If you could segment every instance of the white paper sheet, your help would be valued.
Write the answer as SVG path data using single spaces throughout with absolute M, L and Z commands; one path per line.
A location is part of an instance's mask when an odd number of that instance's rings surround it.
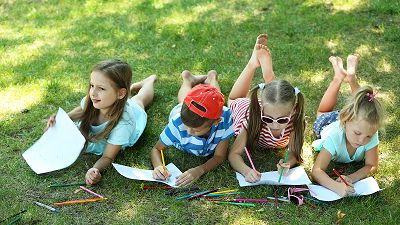
M 275 185 L 302 185 L 311 184 L 311 182 L 302 166 L 297 166 L 299 167 L 292 168 L 289 170 L 287 174 L 282 176 L 281 181 L 282 182 L 278 182 L 278 181 L 280 174 L 278 171 L 274 171 L 261 173 L 261 177 L 260 181 L 253 183 L 246 182 L 244 176 L 237 172 L 236 173 L 236 177 L 238 180 L 241 187 L 246 186 L 253 186 L 262 184 Z
M 45 173 L 65 168 L 73 164 L 80 154 L 85 142 L 85 139 L 68 115 L 63 109 L 59 108 L 56 117 L 56 123 L 46 131 L 38 141 L 37 141 L 26 151 L 22 155 L 32 170 L 38 174 Z
M 115 163 L 113 163 L 114 168 L 123 176 L 130 179 L 140 180 L 151 181 L 161 182 L 173 187 L 178 187 L 175 185 L 176 177 L 182 174 L 182 172 L 172 163 L 171 163 L 166 166 L 167 170 L 171 173 L 171 177 L 168 181 L 158 180 L 154 179 L 152 175 L 153 170 L 149 170 L 134 168 L 127 166 L 122 165 Z
M 378 184 L 376 180 L 372 177 L 369 177 L 354 183 L 355 194 L 349 196 L 356 196 L 369 195 L 382 190 L 383 189 L 380 189 Z M 324 201 L 334 201 L 342 198 L 336 193 L 322 186 L 318 185 L 307 185 L 310 190 L 310 194 L 319 200 Z

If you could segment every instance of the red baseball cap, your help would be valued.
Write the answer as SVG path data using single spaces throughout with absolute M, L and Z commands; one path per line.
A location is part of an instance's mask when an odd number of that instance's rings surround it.
M 224 101 L 224 95 L 216 88 L 210 85 L 206 84 L 200 84 L 191 89 L 191 90 L 187 95 L 184 100 L 184 102 L 189 109 L 193 112 L 202 117 L 210 119 L 217 119 L 221 117 L 223 109 Z M 199 109 L 193 102 L 204 108 L 206 110 Z

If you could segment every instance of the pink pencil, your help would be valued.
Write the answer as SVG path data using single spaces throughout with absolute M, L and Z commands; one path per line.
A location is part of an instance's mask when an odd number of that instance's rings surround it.
M 247 147 L 245 147 L 245 151 L 249 160 L 254 171 L 258 171 L 255 169 L 255 167 L 249 153 L 247 149 Z
M 93 191 L 89 189 L 84 187 L 85 186 L 80 186 L 81 189 L 87 192 L 100 198 L 104 198 L 102 195 L 98 194 Z

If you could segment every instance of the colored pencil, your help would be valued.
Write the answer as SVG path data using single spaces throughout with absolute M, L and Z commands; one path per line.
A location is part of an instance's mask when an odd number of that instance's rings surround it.
M 350 186 L 343 177 L 342 177 L 338 171 L 333 168 L 333 172 L 347 185 L 345 186 Z
M 165 193 L 165 195 L 171 195 L 171 196 L 175 195 L 179 193 L 185 192 L 196 191 L 201 190 L 197 187 L 193 187 L 191 188 L 175 188 L 172 190 Z
M 216 189 L 214 190 L 209 191 L 211 190 L 209 190 L 201 192 L 196 194 L 196 193 L 192 196 L 189 197 L 188 200 L 192 200 L 201 196 L 214 192 L 218 191 L 220 189 Z
M 233 201 L 240 202 L 257 202 L 261 203 L 268 202 L 270 201 L 266 199 L 252 199 L 240 198 L 236 198 L 234 199 L 233 200 Z
M 239 190 L 237 189 L 229 189 L 231 190 L 227 190 L 219 191 L 211 193 L 212 194 L 220 194 L 232 192 L 236 192 Z
M 279 198 L 271 197 L 265 197 L 268 199 L 272 200 L 276 200 L 284 202 L 286 202 L 290 203 L 290 200 L 286 198 L 278 197 Z
M 287 149 L 286 152 L 284 159 L 284 162 L 282 163 L 286 163 L 288 157 L 289 151 L 289 149 Z M 280 182 L 284 171 L 284 167 L 282 165 L 282 167 L 278 181 L 279 182 Z
M 76 186 L 83 186 L 87 184 L 85 183 L 72 183 L 68 184 L 55 184 L 47 186 L 50 188 L 50 187 L 52 188 L 57 187 L 61 187 Z
M 160 151 L 162 162 L 164 172 L 164 176 L 167 176 L 167 170 L 165 164 L 164 156 L 163 151 L 163 149 L 160 150 Z
M 244 206 L 255 207 L 255 204 L 251 203 L 247 203 L 233 202 L 216 201 L 214 201 L 212 202 L 215 202 L 217 204 L 226 204 L 233 205 Z
M 81 189 L 91 194 L 100 198 L 104 198 L 105 197 L 89 189 L 84 187 L 85 186 L 80 186 Z
M 12 218 L 14 218 L 18 216 L 21 217 L 20 213 L 21 214 L 22 214 L 28 211 L 25 209 L 23 209 L 23 210 L 11 216 L 7 217 L 7 218 L 0 221 L 0 223 L 1 223 L 8 220 Z
M 179 200 L 191 197 L 195 195 L 196 193 L 192 194 L 186 195 L 185 196 L 177 197 L 176 200 Z
M 247 156 L 249 160 L 253 170 L 256 172 L 257 171 L 252 160 L 248 151 L 247 147 L 244 148 Z
M 107 200 L 107 198 L 93 198 L 91 199 L 87 199 L 75 200 L 63 202 L 55 203 L 53 203 L 53 205 L 58 206 L 68 205 L 75 204 L 85 203 L 99 201 L 103 200 Z
M 141 188 L 145 190 L 150 189 L 158 189 L 156 188 L 161 189 L 173 189 L 173 187 L 169 186 L 153 186 L 145 185 Z
M 213 197 L 217 197 L 226 196 L 233 195 L 244 194 L 244 192 L 230 192 L 232 193 L 228 193 L 216 194 L 212 193 L 204 195 L 203 196 Z
M 52 207 L 36 201 L 32 202 L 37 205 L 45 208 L 52 211 L 53 212 L 60 212 L 58 210 Z

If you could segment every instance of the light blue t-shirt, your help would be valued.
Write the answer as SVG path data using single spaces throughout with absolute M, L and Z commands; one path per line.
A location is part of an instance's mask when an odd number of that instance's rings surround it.
M 346 136 L 345 132 L 343 128 L 340 124 L 339 120 L 330 124 L 323 129 L 321 133 L 321 138 L 313 142 L 312 145 L 316 150 L 316 151 L 320 151 L 323 147 L 332 155 L 331 160 L 336 162 L 345 163 L 364 160 L 365 156 L 365 153 L 379 144 L 378 133 L 377 131 L 371 138 L 369 143 L 365 145 L 358 147 L 356 151 L 352 157 L 349 156 L 346 145 Z
M 117 124 L 112 130 L 107 139 L 100 140 L 96 142 L 88 142 L 87 148 L 85 152 L 94 154 L 99 155 L 103 155 L 107 143 L 115 145 L 121 145 L 121 150 L 123 150 L 127 147 L 133 146 L 137 141 L 143 132 L 146 125 L 147 119 L 147 115 L 145 111 L 131 99 L 128 99 L 126 104 L 121 118 Z M 92 125 L 90 131 L 90 135 L 99 133 L 103 131 L 107 126 L 108 122 L 106 122 L 96 126 Z M 84 110 L 85 99 L 86 101 L 86 96 L 81 100 L 81 106 Z M 77 126 L 79 127 L 80 123 L 78 121 Z

